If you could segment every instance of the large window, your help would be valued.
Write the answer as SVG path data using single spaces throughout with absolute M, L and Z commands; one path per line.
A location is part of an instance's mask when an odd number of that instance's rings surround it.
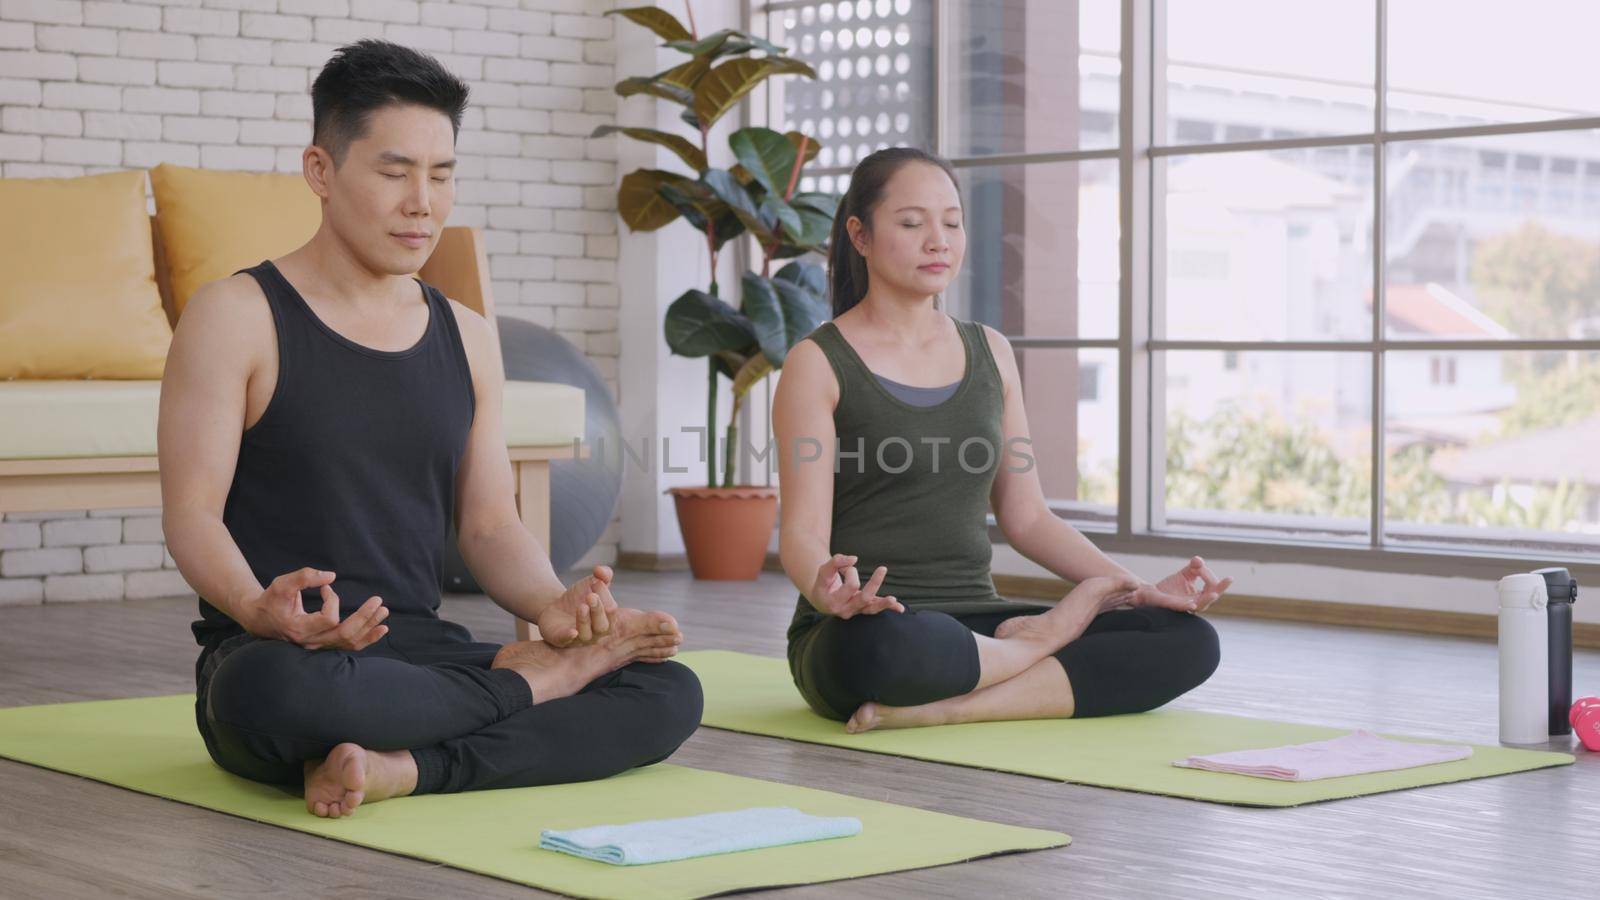
M 999 327 L 1017 348 L 1045 492 L 1060 514 L 1157 552 L 1191 538 L 1281 546 L 1286 560 L 1303 544 L 1360 559 L 1422 551 L 1600 561 L 1600 358 L 1600 60 L 1587 45 L 1600 28 L 1600 6 L 1581 0 L 1529 0 L 1518 7 L 1423 0 L 862 0 L 755 3 L 752 24 L 818 65 L 817 82 L 792 79 L 768 93 L 767 122 L 818 136 L 826 147 L 811 189 L 843 191 L 853 162 L 876 148 L 904 143 L 942 153 L 959 168 L 970 242 L 964 273 L 944 301 L 952 313 Z
M 970 0 L 943 4 L 927 0 L 857 0 L 821 3 L 777 3 L 756 7 L 757 26 L 815 66 L 818 80 L 788 79 L 769 93 L 767 119 L 775 127 L 798 129 L 821 140 L 820 167 L 803 188 L 843 192 L 853 163 L 876 149 L 900 144 L 931 149 L 952 160 L 960 176 L 969 245 L 963 272 L 944 300 L 953 315 L 987 323 L 1008 336 L 1016 351 L 1030 413 L 1034 457 L 1046 494 L 1062 512 L 1110 526 L 1116 521 L 1120 453 L 1118 396 L 1120 15 L 1116 0 Z

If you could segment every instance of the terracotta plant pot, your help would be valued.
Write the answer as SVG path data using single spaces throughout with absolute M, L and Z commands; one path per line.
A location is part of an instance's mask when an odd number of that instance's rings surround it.
M 667 490 L 674 497 L 677 515 L 691 570 L 695 578 L 707 580 L 756 580 L 763 567 L 777 515 L 777 488 L 761 486 L 737 486 L 733 487 L 680 487 Z

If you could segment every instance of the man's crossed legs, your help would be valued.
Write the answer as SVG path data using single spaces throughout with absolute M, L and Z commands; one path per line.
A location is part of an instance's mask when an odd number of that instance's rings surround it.
M 434 618 L 393 616 L 387 637 L 362 651 L 308 650 L 288 642 L 238 634 L 203 652 L 197 666 L 197 722 L 212 758 L 225 770 L 256 781 L 304 787 L 308 811 L 325 816 L 347 815 L 362 803 L 410 793 L 438 793 L 595 780 L 667 758 L 698 726 L 703 705 L 699 682 L 688 668 L 668 660 L 682 640 L 676 624 L 667 614 L 619 609 L 610 633 L 592 644 L 558 649 L 537 641 L 499 645 L 475 642 L 463 627 Z

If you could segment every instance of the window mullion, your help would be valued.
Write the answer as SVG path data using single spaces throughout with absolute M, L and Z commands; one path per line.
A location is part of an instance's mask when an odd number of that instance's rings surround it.
M 1387 31 L 1386 0 L 1375 0 L 1375 88 L 1373 150 L 1373 304 L 1372 336 L 1375 346 L 1371 358 L 1371 473 L 1370 546 L 1376 550 L 1384 547 L 1385 510 L 1386 384 L 1386 354 L 1380 342 L 1386 337 L 1385 285 L 1387 280 L 1386 243 L 1387 202 L 1386 177 L 1386 146 L 1382 137 L 1386 131 Z
M 1160 0 L 1125 0 L 1122 6 L 1119 193 L 1120 209 L 1119 353 L 1118 532 L 1122 537 L 1150 532 L 1152 521 L 1152 500 L 1160 473 L 1155 469 L 1153 448 L 1161 446 L 1161 420 L 1152 415 L 1154 372 L 1150 350 L 1152 286 L 1159 281 L 1159 261 L 1153 257 L 1152 159 L 1149 153 L 1157 117 L 1154 72 Z
M 944 157 L 947 143 L 945 133 L 949 112 L 949 61 L 944 39 L 948 29 L 949 17 L 948 0 L 934 0 L 931 43 L 933 55 L 934 69 L 933 75 L 934 95 L 933 121 L 931 131 L 933 144 L 932 153 Z

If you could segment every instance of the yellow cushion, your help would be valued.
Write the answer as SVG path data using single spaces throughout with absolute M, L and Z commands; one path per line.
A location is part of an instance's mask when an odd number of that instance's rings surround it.
M 189 298 L 202 285 L 268 259 L 283 255 L 307 242 L 316 231 L 321 221 L 320 201 L 300 175 L 212 171 L 162 164 L 150 171 L 158 225 L 164 247 L 175 314 L 180 315 Z
M 0 379 L 86 378 L 160 378 L 172 335 L 155 281 L 143 172 L 131 171 L 68 179 L 0 179 L 0 302 Z
M 155 455 L 160 382 L 155 380 L 90 382 L 78 381 L 0 381 L 0 423 L 23 423 L 18 427 L 0 427 L 0 459 L 25 459 Z M 564 384 L 521 381 L 507 382 L 503 402 L 505 436 L 508 447 L 566 445 L 583 437 L 585 424 L 584 391 Z

